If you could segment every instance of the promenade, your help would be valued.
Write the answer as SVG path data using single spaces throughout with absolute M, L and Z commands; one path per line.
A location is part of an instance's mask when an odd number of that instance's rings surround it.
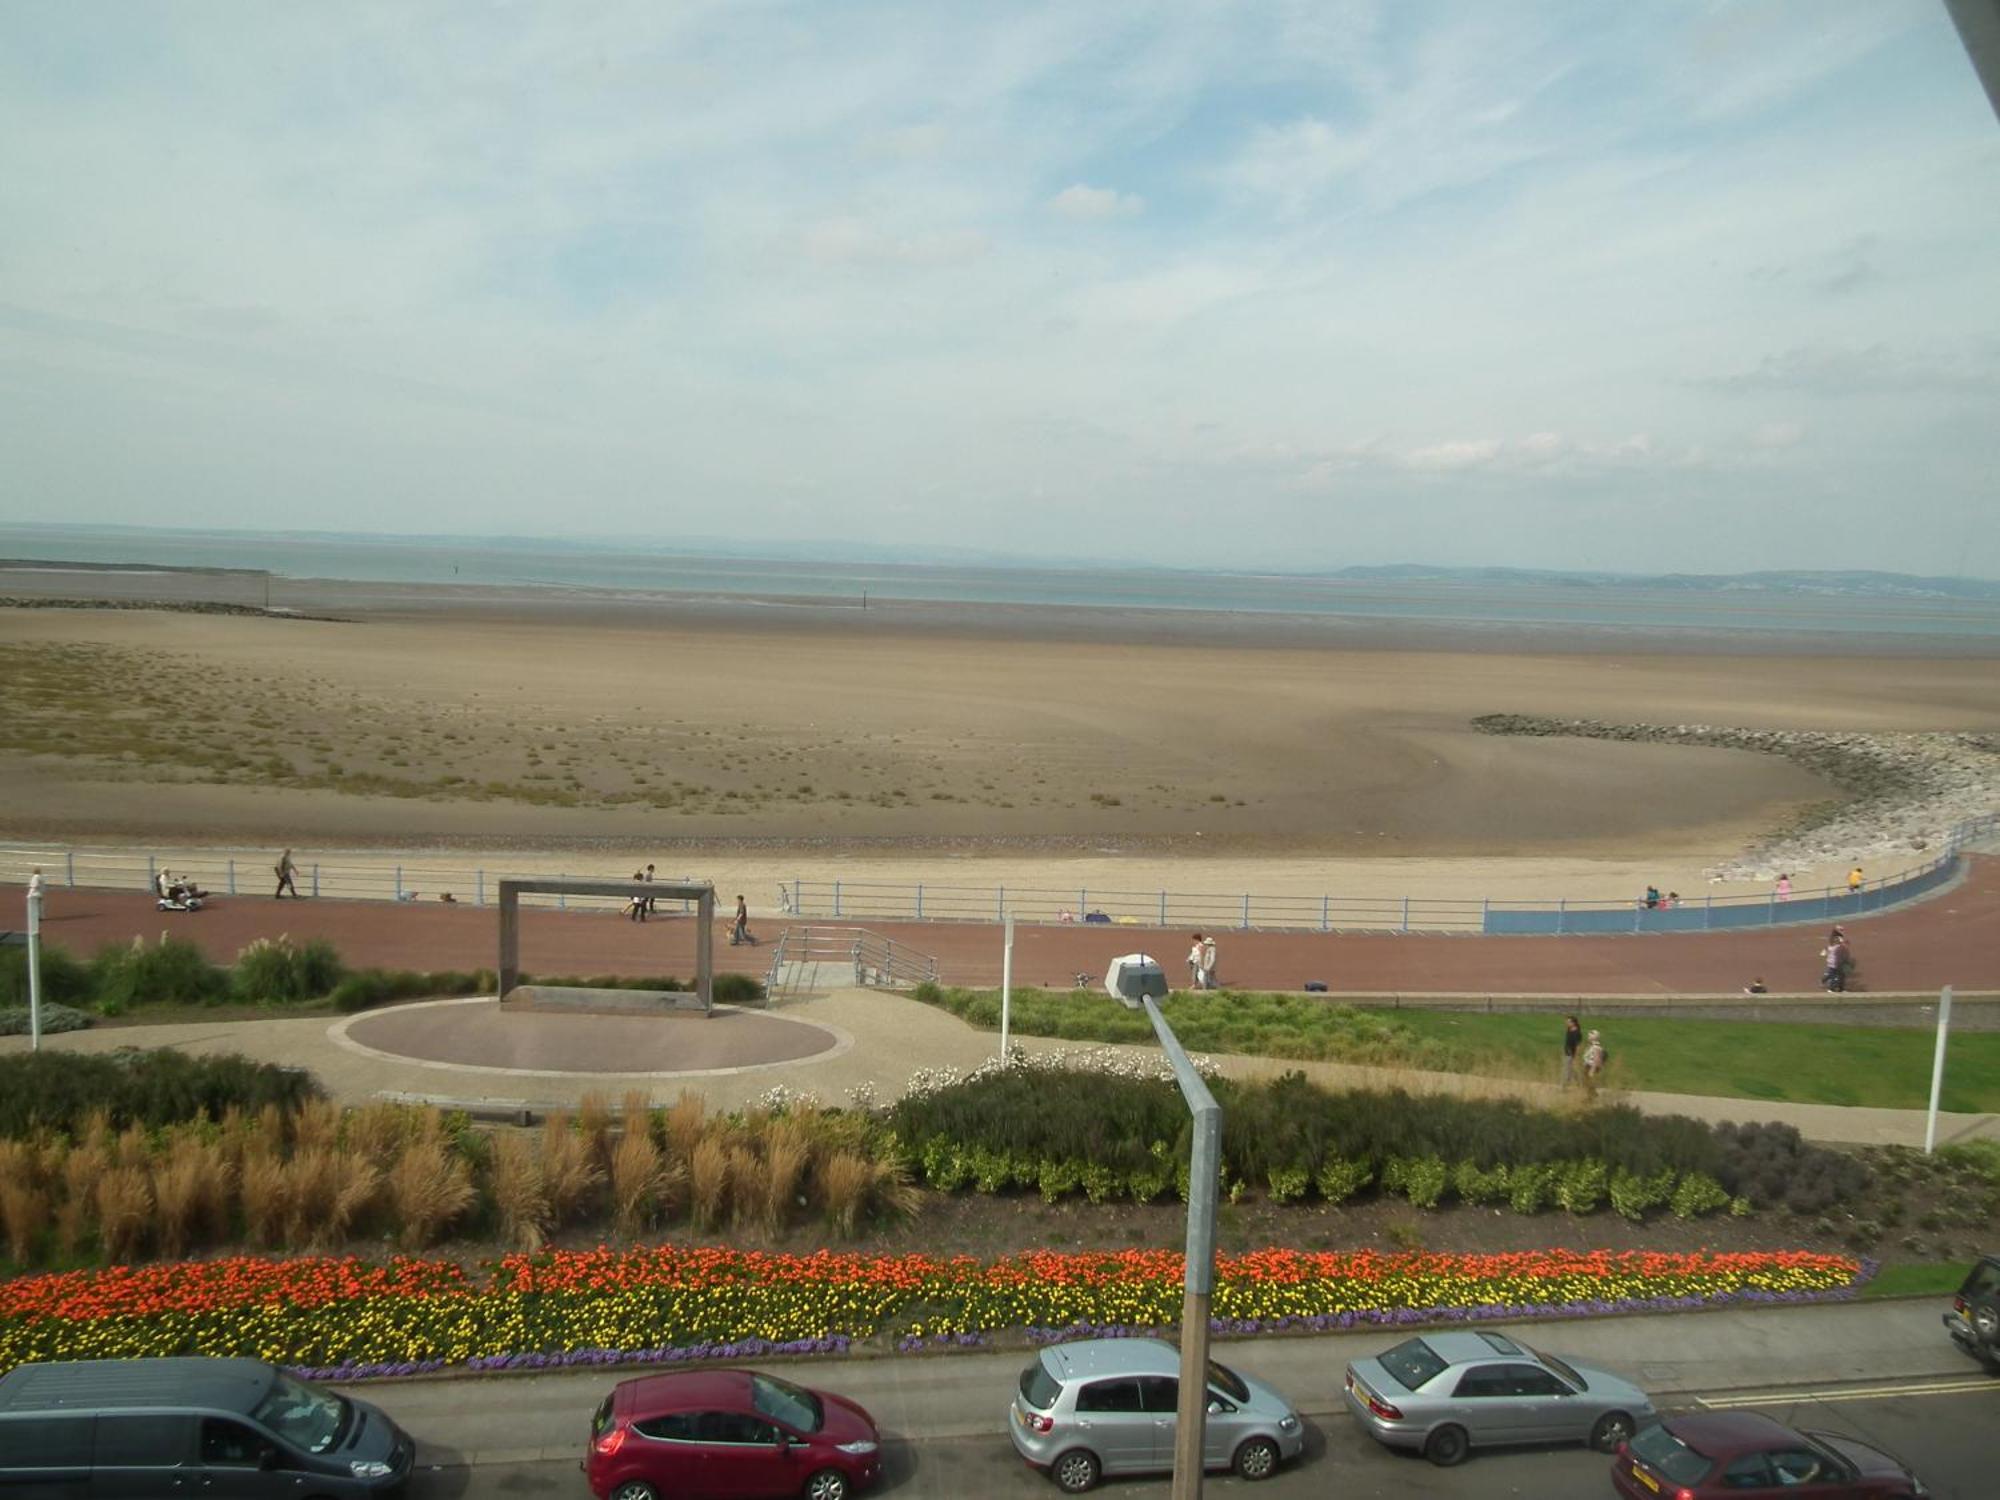
M 443 1101 L 500 1112 L 574 1104 L 584 1093 L 641 1090 L 662 1103 L 691 1088 L 721 1109 L 747 1104 L 780 1085 L 838 1104 L 857 1093 L 892 1099 L 918 1068 L 972 1069 L 995 1053 L 997 1037 L 893 992 L 851 989 L 780 1005 L 765 1014 L 670 1020 L 500 1015 L 490 998 L 399 1006 L 354 1016 L 110 1025 L 45 1039 L 49 1047 L 97 1052 L 135 1044 L 230 1052 L 311 1069 L 333 1096 L 351 1104 L 382 1095 Z M 1229 932 L 1222 935 L 1222 979 L 1245 988 L 1293 989 L 1319 978 L 1334 995 L 1593 998 L 1600 1007 L 1646 1009 L 1668 998 L 1713 1012 L 1741 1008 L 1740 983 L 1759 972 L 1778 990 L 1810 990 L 1785 975 L 1817 975 L 1817 953 L 1797 930 L 1607 937 L 1503 937 Z M 350 967 L 491 968 L 497 941 L 495 912 L 460 906 L 244 898 L 219 900 L 199 914 L 161 913 L 135 893 L 60 889 L 48 894 L 44 938 L 85 956 L 106 944 L 173 932 L 225 963 L 255 937 L 326 937 Z M 1964 993 L 2000 991 L 2000 859 L 1976 855 L 1964 880 L 1926 900 L 1849 925 L 1872 990 L 1926 993 L 1950 983 Z M 608 911 L 524 910 L 523 967 L 542 974 L 689 975 L 693 969 L 694 921 L 674 915 L 634 924 Z M 1638 1092 L 1620 1097 L 1650 1112 L 1789 1122 L 1814 1139 L 1862 1144 L 1921 1144 L 1923 1113 Z M 1078 973 L 1099 975 L 1112 955 L 1150 949 L 1176 973 L 1186 934 L 1139 929 L 1065 926 L 1017 930 L 1016 982 L 1068 986 Z M 1222 1055 L 1214 1060 L 1227 1075 L 1252 1076 L 1296 1068 L 1325 1083 L 1506 1094 L 1546 1104 L 1560 1096 L 1550 1084 Z M 870 926 L 936 958 L 946 982 L 993 985 L 999 980 L 1001 936 L 993 926 L 935 923 Z M 2000 1138 L 2000 1117 L 1942 1115 L 1938 1139 Z M 717 947 L 717 966 L 762 974 L 770 949 Z M 1024 1036 L 1023 1048 L 1042 1053 L 1074 1044 Z M 0 1052 L 26 1047 L 19 1037 L 0 1039 Z M 767 918 L 756 924 L 768 941 L 778 933 Z M 0 900 L 18 910 L 18 887 Z

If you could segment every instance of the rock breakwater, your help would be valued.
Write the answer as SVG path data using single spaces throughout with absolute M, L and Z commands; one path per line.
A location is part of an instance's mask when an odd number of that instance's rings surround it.
M 1771 730 L 1704 724 L 1625 724 L 1513 714 L 1489 714 L 1471 721 L 1480 732 L 1500 735 L 1585 738 L 1723 748 L 1778 755 L 1834 784 L 1845 796 L 1815 804 L 1709 873 L 1716 880 L 1767 880 L 1782 871 L 1850 861 L 1906 860 L 1939 852 L 1955 827 L 2000 813 L 2000 736 L 1955 732 L 1860 732 Z

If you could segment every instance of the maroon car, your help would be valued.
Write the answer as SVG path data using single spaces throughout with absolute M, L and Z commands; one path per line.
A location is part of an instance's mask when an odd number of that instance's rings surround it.
M 807 1500 L 842 1500 L 880 1477 L 879 1436 L 870 1414 L 859 1405 L 833 1393 L 808 1389 L 763 1373 L 740 1369 L 691 1369 L 628 1380 L 618 1385 L 596 1411 L 584 1470 L 592 1493 L 599 1500 L 706 1500 L 710 1497 L 803 1497 Z
M 1930 1492 L 1900 1460 L 1858 1439 L 1825 1432 L 1799 1432 L 1754 1412 L 1726 1411 L 1674 1417 L 1645 1425 L 1619 1448 L 1610 1474 L 1616 1491 L 1627 1500 L 1857 1500 L 1919 1500 Z

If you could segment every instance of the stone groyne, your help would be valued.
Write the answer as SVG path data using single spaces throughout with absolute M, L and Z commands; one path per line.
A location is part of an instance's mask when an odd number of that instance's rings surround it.
M 1755 729 L 1704 724 L 1624 724 L 1512 714 L 1490 714 L 1472 720 L 1479 732 L 1532 737 L 1573 737 L 1744 750 L 1780 756 L 1832 783 L 1845 795 L 1813 806 L 1709 873 L 1717 880 L 1767 880 L 1784 871 L 1852 861 L 1920 858 L 1937 851 L 1954 825 L 2000 810 L 2000 735 L 1951 732 L 1846 732 Z

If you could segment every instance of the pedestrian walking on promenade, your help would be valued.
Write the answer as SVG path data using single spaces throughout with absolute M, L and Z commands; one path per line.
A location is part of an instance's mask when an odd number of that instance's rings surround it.
M 1204 987 L 1202 980 L 1203 973 L 1204 937 L 1200 930 L 1192 933 L 1192 945 L 1187 957 L 1191 988 L 1200 989 Z
M 1563 1059 L 1561 1075 L 1561 1086 L 1566 1088 L 1573 1082 L 1578 1055 L 1583 1039 L 1583 1033 L 1578 1016 L 1571 1014 L 1565 1018 L 1563 1042 Z
M 736 907 L 729 940 L 731 945 L 739 945 L 749 941 L 749 935 L 747 931 L 747 904 L 744 896 L 740 893 L 736 899 Z
M 657 911 L 657 897 L 649 893 L 645 899 L 646 912 L 649 916 Z M 655 866 L 649 862 L 645 867 L 643 874 L 644 881 L 649 885 L 654 882 L 655 874 Z
M 288 890 L 294 899 L 302 899 L 295 883 L 296 866 L 293 857 L 293 851 L 286 847 L 274 867 L 277 883 L 274 899 L 282 898 Z
M 1201 946 L 1201 988 L 1211 990 L 1215 989 L 1217 984 L 1216 975 L 1218 959 L 1218 950 L 1216 940 L 1211 934 L 1203 938 Z
M 636 892 L 630 897 L 627 908 L 628 920 L 643 921 L 647 920 L 650 907 L 650 897 L 640 892 Z M 634 872 L 633 881 L 643 883 L 647 878 L 646 872 L 643 870 Z

